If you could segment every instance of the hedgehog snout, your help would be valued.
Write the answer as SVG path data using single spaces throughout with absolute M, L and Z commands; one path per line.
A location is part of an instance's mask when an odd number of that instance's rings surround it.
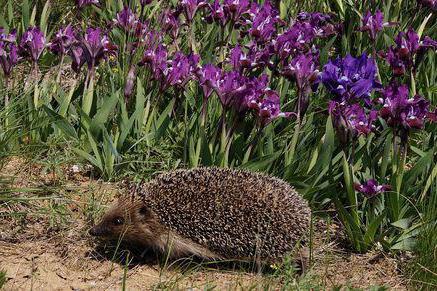
M 96 225 L 89 230 L 89 234 L 92 236 L 104 236 L 107 232 L 104 227 L 103 227 L 99 225 Z

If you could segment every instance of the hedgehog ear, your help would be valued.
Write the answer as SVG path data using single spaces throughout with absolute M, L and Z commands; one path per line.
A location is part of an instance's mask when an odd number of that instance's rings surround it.
M 147 206 L 142 206 L 139 210 L 139 215 L 144 219 L 148 218 L 149 216 L 150 218 L 151 213 L 149 209 L 150 208 L 145 207 Z

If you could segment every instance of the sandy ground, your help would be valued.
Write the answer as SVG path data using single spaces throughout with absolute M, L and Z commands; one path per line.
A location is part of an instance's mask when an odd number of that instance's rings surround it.
M 127 290 L 175 290 L 246 290 L 253 289 L 276 290 L 286 286 L 291 289 L 299 279 L 301 288 L 319 287 L 323 290 L 334 287 L 352 287 L 365 288 L 376 285 L 389 287 L 394 290 L 406 290 L 405 280 L 399 273 L 397 260 L 377 250 L 363 255 L 351 253 L 344 246 L 344 237 L 339 226 L 318 220 L 315 229 L 312 264 L 303 276 L 288 276 L 253 272 L 249 270 L 195 265 L 181 270 L 180 265 L 172 263 L 164 264 L 151 259 L 148 263 L 131 262 L 126 265 L 126 252 L 116 256 L 91 239 L 87 232 L 93 221 L 117 193 L 116 185 L 89 179 L 85 173 L 73 173 L 70 166 L 64 169 L 62 177 L 48 173 L 40 166 L 15 158 L 2 167 L 0 174 L 3 179 L 10 179 L 14 188 L 35 188 L 41 191 L 17 192 L 13 194 L 14 201 L 0 202 L 0 270 L 6 271 L 5 290 L 120 290 L 124 284 Z

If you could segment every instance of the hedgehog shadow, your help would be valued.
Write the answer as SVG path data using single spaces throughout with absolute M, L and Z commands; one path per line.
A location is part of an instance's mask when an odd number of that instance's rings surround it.
M 231 260 L 213 261 L 208 261 L 203 258 L 194 256 L 185 258 L 170 259 L 152 250 L 141 250 L 133 245 L 123 243 L 118 245 L 106 242 L 96 244 L 93 249 L 86 253 L 87 257 L 100 262 L 109 261 L 125 267 L 126 266 L 130 269 L 140 266 L 147 266 L 154 268 L 166 269 L 176 271 L 183 273 L 188 273 L 204 271 L 220 271 L 227 272 L 231 271 L 240 272 L 261 274 L 270 275 L 276 273 L 278 269 L 266 264 L 260 264 L 253 262 Z

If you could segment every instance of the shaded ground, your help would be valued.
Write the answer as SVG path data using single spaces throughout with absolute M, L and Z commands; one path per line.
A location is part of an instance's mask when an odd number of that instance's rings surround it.
M 269 289 L 292 288 L 315 289 L 324 289 L 334 287 L 353 287 L 366 288 L 370 286 L 384 286 L 399 290 L 406 289 L 405 281 L 399 273 L 396 260 L 383 253 L 376 250 L 364 255 L 352 254 L 342 247 L 343 236 L 340 226 L 317 220 L 313 237 L 312 264 L 303 276 L 290 276 L 287 271 L 258 274 L 249 270 L 195 265 L 182 269 L 154 260 L 146 264 L 139 264 L 129 260 L 130 264 L 126 264 L 127 252 L 118 252 L 115 256 L 110 249 L 99 248 L 86 232 L 94 221 L 118 192 L 116 185 L 90 179 L 85 170 L 66 167 L 56 173 L 47 172 L 43 166 L 27 163 L 23 160 L 14 158 L 4 165 L 0 172 L 1 181 L 9 180 L 13 188 L 25 188 L 27 192 L 12 191 L 5 197 L 0 196 L 0 270 L 6 271 L 5 290 L 48 290 L 119 289 L 125 284 L 126 288 L 131 290 L 170 289 L 186 289 L 184 288 L 226 290 L 258 288 Z

